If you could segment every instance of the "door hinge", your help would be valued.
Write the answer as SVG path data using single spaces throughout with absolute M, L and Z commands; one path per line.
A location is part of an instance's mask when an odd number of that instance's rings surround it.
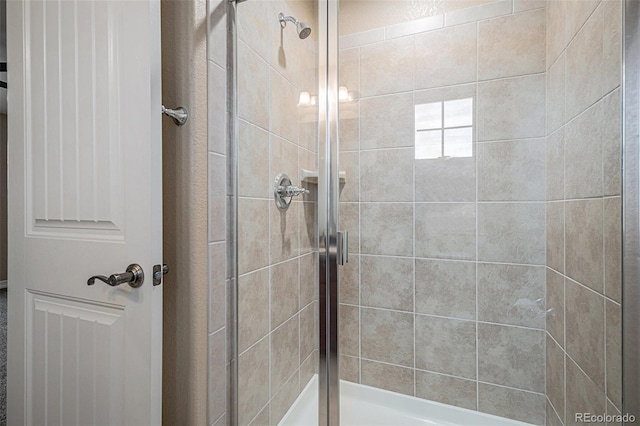
M 164 264 L 161 265 L 157 264 L 159 265 L 154 265 L 153 270 L 153 286 L 161 285 L 163 278 L 164 275 L 168 274 L 169 270 L 169 269 L 168 265 Z

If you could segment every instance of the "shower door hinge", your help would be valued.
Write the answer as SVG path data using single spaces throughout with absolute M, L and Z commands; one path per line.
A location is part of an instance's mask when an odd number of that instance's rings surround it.
M 348 239 L 348 231 L 337 231 L 337 260 L 338 264 L 342 266 L 348 263 L 348 252 L 349 248 Z
M 168 274 L 169 270 L 169 269 L 168 265 L 164 264 L 160 265 L 154 265 L 153 270 L 153 286 L 161 285 L 163 278 L 164 275 Z

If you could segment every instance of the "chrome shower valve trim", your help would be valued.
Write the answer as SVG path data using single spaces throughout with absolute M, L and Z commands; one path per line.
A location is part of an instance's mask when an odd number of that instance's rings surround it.
M 284 173 L 280 173 L 276 178 L 274 184 L 274 199 L 279 210 L 287 210 L 289 207 L 294 196 L 305 195 L 309 194 L 310 190 L 293 185 L 290 178 Z

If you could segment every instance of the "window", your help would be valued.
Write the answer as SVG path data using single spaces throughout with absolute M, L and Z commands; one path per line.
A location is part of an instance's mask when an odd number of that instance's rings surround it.
M 445 157 L 473 157 L 473 98 L 466 98 L 457 100 L 420 104 L 415 106 L 415 159 L 433 159 Z

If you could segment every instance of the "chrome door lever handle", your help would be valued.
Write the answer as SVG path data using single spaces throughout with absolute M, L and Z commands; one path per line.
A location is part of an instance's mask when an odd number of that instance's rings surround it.
M 137 264 L 132 264 L 127 267 L 126 272 L 113 274 L 108 277 L 100 275 L 93 276 L 88 279 L 87 284 L 88 286 L 94 285 L 96 279 L 101 281 L 113 287 L 123 284 L 129 284 L 131 287 L 136 288 L 140 287 L 144 281 L 144 273 L 142 267 Z

